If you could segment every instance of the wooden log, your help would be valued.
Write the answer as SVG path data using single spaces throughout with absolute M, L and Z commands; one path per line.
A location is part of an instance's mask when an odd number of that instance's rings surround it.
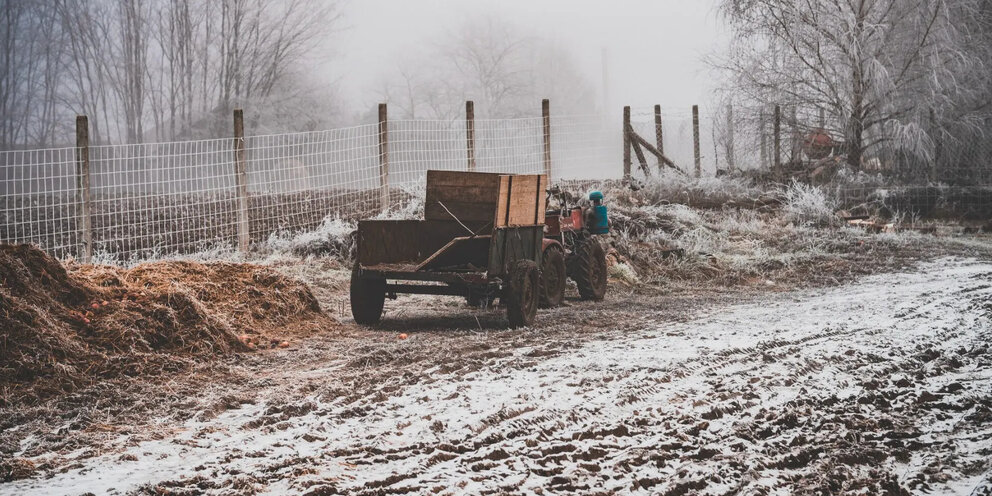
M 247 166 L 244 133 L 243 109 L 235 109 L 233 114 L 234 136 L 234 150 L 238 221 L 238 248 L 241 253 L 248 253 L 250 241 L 247 189 Z
M 81 198 L 80 221 L 79 223 L 82 237 L 82 249 L 80 253 L 82 262 L 87 263 L 91 262 L 93 249 L 92 238 L 92 226 L 91 213 L 92 213 L 89 151 L 88 126 L 88 117 L 84 115 L 78 115 L 76 121 L 76 149 L 77 183 Z
M 659 162 L 664 164 L 672 168 L 681 173 L 684 173 L 677 165 L 660 151 L 642 137 L 633 131 L 632 127 L 628 126 L 628 133 L 632 141 L 635 141 L 646 149 L 658 158 Z
M 646 177 L 650 177 L 651 173 L 649 168 L 645 157 L 641 148 L 640 144 L 635 140 L 632 144 L 634 151 L 639 162 L 640 166 Z

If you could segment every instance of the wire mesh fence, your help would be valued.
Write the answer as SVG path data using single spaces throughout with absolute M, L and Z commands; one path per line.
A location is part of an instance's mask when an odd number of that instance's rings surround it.
M 702 177 L 727 174 L 745 176 L 770 185 L 787 185 L 793 181 L 816 185 L 825 190 L 839 208 L 848 209 L 869 205 L 883 205 L 893 214 L 904 214 L 914 217 L 948 217 L 975 220 L 992 220 L 992 122 L 982 124 L 934 126 L 930 129 L 909 128 L 910 136 L 894 136 L 884 126 L 864 135 L 855 158 L 844 139 L 844 124 L 820 109 L 806 106 L 728 106 L 707 109 L 700 113 L 698 138 L 694 136 L 692 110 L 667 110 L 662 113 L 663 152 L 687 175 L 695 175 L 696 152 L 694 145 L 698 139 L 700 168 Z M 651 109 L 631 109 L 631 126 L 637 134 L 652 144 L 657 143 L 657 127 Z M 653 168 L 658 162 L 648 155 L 649 166 Z M 639 170 L 636 157 L 632 169 Z
M 74 256 L 81 240 L 79 218 L 81 201 L 76 162 L 76 148 L 59 148 L 55 149 L 9 151 L 0 153 L 0 190 L 3 200 L 3 224 L 0 228 L 0 241 L 11 242 L 29 242 L 38 244 L 57 257 Z
M 389 121 L 383 134 L 377 124 L 303 133 L 243 137 L 248 243 L 263 243 L 272 235 L 312 230 L 329 216 L 352 220 L 372 216 L 404 203 L 422 189 L 427 169 L 462 170 L 508 173 L 537 173 L 545 171 L 543 118 L 474 120 L 473 163 L 470 159 L 466 121 L 416 120 Z M 100 260 L 134 261 L 213 250 L 233 250 L 239 242 L 239 207 L 236 138 L 197 141 L 87 147 L 89 162 L 89 208 L 91 253 Z M 55 149 L 0 152 L 0 191 L 4 194 L 0 243 L 34 243 L 57 257 L 84 258 L 83 191 L 77 147 Z M 620 134 L 599 116 L 559 117 L 550 120 L 551 174 L 555 180 L 574 178 L 619 178 L 623 172 L 619 164 Z
M 470 134 L 467 120 L 405 120 L 312 132 L 167 143 L 89 146 L 89 195 L 83 195 L 79 147 L 0 152 L 0 190 L 3 210 L 0 216 L 0 243 L 34 243 L 55 256 L 84 258 L 88 252 L 104 260 L 133 261 L 213 250 L 234 250 L 240 241 L 258 245 L 276 234 L 313 230 L 328 218 L 361 219 L 404 204 L 412 197 L 422 194 L 427 169 L 512 173 L 541 173 L 550 167 L 552 181 L 622 178 L 623 133 L 620 119 L 598 115 L 550 116 L 547 139 L 551 152 L 546 155 L 544 118 L 473 119 Z M 867 149 L 858 168 L 844 169 L 843 147 L 835 142 L 825 149 L 811 147 L 812 137 L 833 125 L 815 112 L 780 108 L 778 133 L 772 108 L 703 109 L 695 136 L 692 109 L 662 109 L 660 149 L 685 175 L 694 176 L 698 159 L 701 177 L 731 173 L 784 184 L 794 178 L 816 184 L 818 170 L 833 166 L 829 181 L 820 184 L 843 206 L 852 206 L 883 194 L 894 208 L 926 214 L 947 210 L 968 218 L 992 218 L 992 131 L 954 134 L 930 144 L 932 155 L 910 154 L 889 145 Z M 632 109 L 631 128 L 648 142 L 657 145 L 659 131 L 653 109 Z M 85 246 L 84 200 L 88 197 L 90 251 Z M 244 150 L 244 177 L 239 179 L 236 148 L 240 142 Z M 238 220 L 242 203 L 247 214 L 246 241 Z M 660 168 L 653 155 L 646 156 L 650 171 Z M 639 161 L 634 157 L 633 172 L 639 175 Z M 244 198 L 238 196 L 243 182 Z

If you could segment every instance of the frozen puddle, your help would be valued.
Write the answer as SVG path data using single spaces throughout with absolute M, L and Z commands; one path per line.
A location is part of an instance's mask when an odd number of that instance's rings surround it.
M 669 323 L 590 344 L 554 358 L 528 362 L 523 353 L 463 375 L 424 371 L 436 379 L 346 404 L 318 395 L 287 405 L 256 404 L 230 410 L 210 420 L 161 426 L 164 438 L 78 461 L 82 465 L 48 479 L 31 479 L 0 485 L 0 494 L 123 494 L 149 483 L 221 494 L 251 489 L 263 493 L 457 493 L 558 491 L 722 494 L 731 491 L 789 494 L 799 491 L 878 493 L 894 484 L 914 492 L 969 494 L 977 485 L 989 486 L 992 449 L 992 353 L 988 348 L 992 310 L 992 264 L 970 260 L 941 260 L 909 273 L 877 275 L 843 287 L 779 295 L 763 303 L 731 306 L 687 323 Z

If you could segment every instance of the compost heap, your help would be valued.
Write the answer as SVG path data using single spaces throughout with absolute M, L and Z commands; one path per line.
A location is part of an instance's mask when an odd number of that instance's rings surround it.
M 39 399 L 95 381 L 184 369 L 196 358 L 267 347 L 300 332 L 311 332 L 330 323 L 309 288 L 268 268 L 249 264 L 168 261 L 149 263 L 126 269 L 116 267 L 72 264 L 64 266 L 35 247 L 25 245 L 0 245 L 0 405 Z

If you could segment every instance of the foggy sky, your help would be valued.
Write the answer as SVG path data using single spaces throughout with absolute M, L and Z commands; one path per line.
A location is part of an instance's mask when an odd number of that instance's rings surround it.
M 622 105 L 645 107 L 658 103 L 669 112 L 688 112 L 692 103 L 707 104 L 715 85 L 711 72 L 701 58 L 726 44 L 727 32 L 717 14 L 712 0 L 613 0 L 350 0 L 343 8 L 345 28 L 321 51 L 328 56 L 321 69 L 328 79 L 339 81 L 341 95 L 349 104 L 350 110 L 356 111 L 376 103 L 376 85 L 395 65 L 398 58 L 419 44 L 428 52 L 432 42 L 447 32 L 454 31 L 463 20 L 479 15 L 498 15 L 521 27 L 523 31 L 540 35 L 567 47 L 592 84 L 601 92 L 601 52 L 606 49 L 608 65 L 609 108 L 617 113 Z

